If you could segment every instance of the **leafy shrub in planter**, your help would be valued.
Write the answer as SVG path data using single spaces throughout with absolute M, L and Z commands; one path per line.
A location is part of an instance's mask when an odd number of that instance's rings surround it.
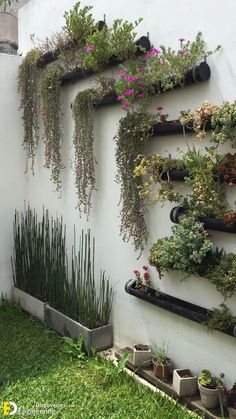
M 210 318 L 209 319 L 204 325 L 206 327 L 207 331 L 211 331 L 216 330 L 225 331 L 231 327 L 234 327 L 236 324 L 236 319 L 231 313 L 229 309 L 226 305 L 227 304 L 221 303 L 223 304 L 220 304 L 219 308 L 214 308 L 208 311 L 209 313 Z
M 163 272 L 171 269 L 175 269 L 181 272 L 181 277 L 186 280 L 191 274 L 198 273 L 198 268 L 201 264 L 208 253 L 212 250 L 213 246 L 211 242 L 207 237 L 209 236 L 204 229 L 203 224 L 191 217 L 183 217 L 178 225 L 174 225 L 171 230 L 173 234 L 168 238 L 162 238 L 152 245 L 150 252 L 149 261 L 151 265 L 155 266 L 161 278 Z
M 215 285 L 217 290 L 226 298 L 230 298 L 234 294 L 236 290 L 236 255 L 232 253 L 223 253 L 219 261 L 216 265 L 211 267 L 208 272 L 204 275 Z

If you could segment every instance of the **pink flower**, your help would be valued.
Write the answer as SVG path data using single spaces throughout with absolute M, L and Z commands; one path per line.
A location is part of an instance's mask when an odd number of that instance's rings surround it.
M 157 109 L 160 113 L 164 108 L 162 106 L 158 106 Z
M 117 99 L 117 101 L 122 101 L 123 100 L 123 96 L 118 96 Z
M 158 49 L 154 48 L 152 49 L 144 55 L 146 56 L 144 57 L 153 57 L 155 55 L 160 54 L 161 51 Z
M 126 74 L 125 71 L 121 71 L 118 75 L 119 78 L 124 78 Z
M 183 57 L 187 56 L 187 52 L 183 50 L 179 50 L 179 54 Z
M 138 88 L 142 88 L 146 85 L 142 82 L 138 84 Z
M 125 109 L 127 109 L 129 107 L 129 103 L 125 102 L 122 104 L 122 108 Z
M 143 207 L 142 206 L 139 210 L 140 213 L 144 213 L 145 212 L 145 208 Z
M 148 266 L 144 265 L 143 268 L 143 269 L 147 271 L 148 270 Z
M 88 53 L 93 51 L 94 47 L 94 45 L 92 44 L 90 44 L 85 47 L 85 51 L 88 52 Z
M 126 89 L 124 92 L 124 96 L 131 96 L 134 92 L 134 90 L 132 89 Z
M 149 280 L 150 276 L 148 272 L 145 272 L 144 274 L 144 278 L 147 282 Z
M 139 93 L 135 96 L 138 98 L 143 98 L 144 97 L 144 93 Z
M 133 273 L 137 276 L 141 275 L 140 274 L 139 270 L 134 270 Z
M 181 43 L 185 41 L 186 39 L 182 37 L 183 38 L 179 38 L 179 40 Z
M 132 76 L 128 76 L 124 78 L 126 79 L 124 80 L 134 82 L 139 80 L 139 78 L 137 77 Z

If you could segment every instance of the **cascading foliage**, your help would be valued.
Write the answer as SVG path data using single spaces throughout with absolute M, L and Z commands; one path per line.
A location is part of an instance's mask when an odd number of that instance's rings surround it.
M 95 160 L 93 152 L 94 134 L 94 112 L 93 101 L 96 96 L 96 91 L 93 89 L 89 89 L 78 93 L 73 103 L 73 117 L 75 126 L 74 129 L 73 141 L 74 147 L 74 163 L 75 183 L 77 192 L 78 200 L 77 206 L 80 212 L 83 212 L 88 218 L 91 207 L 91 201 L 92 193 L 95 188 Z
M 40 90 L 42 101 L 42 113 L 44 129 L 45 159 L 45 168 L 51 168 L 51 178 L 55 185 L 57 192 L 60 192 L 61 186 L 61 170 L 63 166 L 61 159 L 61 146 L 63 137 L 62 132 L 62 125 L 63 115 L 61 109 L 61 94 L 60 90 L 61 82 L 61 78 L 63 71 L 62 67 L 58 66 L 46 68 L 43 73 L 40 82 Z
M 77 255 L 75 244 L 72 251 L 71 266 L 71 277 L 69 273 L 66 248 L 66 229 L 61 218 L 50 218 L 48 210 L 43 212 L 42 220 L 38 221 L 37 212 L 29 207 L 23 213 L 15 212 L 14 225 L 13 223 L 14 245 L 12 263 L 14 286 L 45 302 L 48 301 L 51 306 L 89 328 L 96 328 L 108 324 L 111 311 L 113 296 L 113 291 L 105 271 L 101 271 L 99 282 L 95 274 L 95 240 L 91 239 L 90 230 L 86 233 L 82 232 Z M 74 243 L 76 242 L 76 235 L 74 235 Z
M 128 241 L 132 237 L 134 244 L 135 250 L 143 250 L 148 237 L 147 227 L 145 220 L 145 214 L 146 210 L 144 204 L 143 198 L 140 196 L 139 192 L 142 182 L 140 178 L 134 176 L 134 171 L 138 156 L 144 152 L 144 147 L 148 139 L 151 137 L 154 120 L 153 116 L 142 110 L 136 110 L 138 111 L 128 112 L 127 115 L 120 120 L 118 132 L 116 139 L 116 161 L 118 169 L 118 180 L 121 185 L 121 191 L 120 202 L 121 206 L 120 217 L 121 223 L 120 228 L 120 232 L 124 241 Z
M 26 173 L 28 170 L 29 161 L 31 161 L 31 165 L 30 169 L 34 175 L 34 161 L 39 139 L 39 124 L 40 102 L 39 88 L 38 90 L 40 71 L 37 66 L 37 61 L 40 57 L 40 51 L 37 49 L 32 49 L 26 56 L 19 67 L 18 76 L 18 92 L 20 95 L 20 107 L 23 111 L 22 117 L 24 130 L 23 147 L 26 152 L 27 163 L 26 166 Z

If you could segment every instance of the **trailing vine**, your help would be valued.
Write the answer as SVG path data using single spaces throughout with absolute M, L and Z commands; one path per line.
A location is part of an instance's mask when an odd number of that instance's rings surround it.
M 77 191 L 78 201 L 77 207 L 79 208 L 79 211 L 84 213 L 88 217 L 90 212 L 91 204 L 91 199 L 92 193 L 95 188 L 95 160 L 93 152 L 94 132 L 94 111 L 93 102 L 96 96 L 96 89 L 88 89 L 78 93 L 73 103 L 73 117 L 75 126 L 73 139 L 75 158 L 74 162 L 75 182 Z
M 45 160 L 45 168 L 51 168 L 51 178 L 56 186 L 56 191 L 60 193 L 61 185 L 61 178 L 60 173 L 63 166 L 61 160 L 62 125 L 63 115 L 61 109 L 61 101 L 60 90 L 62 70 L 60 66 L 46 68 L 42 75 L 40 85 L 40 91 L 42 99 L 42 113 L 44 128 Z
M 128 112 L 127 115 L 120 120 L 118 134 L 116 137 L 116 159 L 118 170 L 118 180 L 121 184 L 121 191 L 120 202 L 121 206 L 120 217 L 121 221 L 120 232 L 124 241 L 129 241 L 132 236 L 135 250 L 143 250 L 144 246 L 147 241 L 148 235 L 145 219 L 145 214 L 146 210 L 144 206 L 143 198 L 139 195 L 139 189 L 141 185 L 141 181 L 140 177 L 134 177 L 135 162 L 139 155 L 143 153 L 144 145 L 152 134 L 152 130 L 154 123 L 154 117 L 142 110 L 138 110 L 133 112 Z
M 38 89 L 39 75 L 39 70 L 37 66 L 37 61 L 40 57 L 40 51 L 37 49 L 33 49 L 27 54 L 19 68 L 18 75 L 18 92 L 20 95 L 20 109 L 24 110 L 22 116 L 24 131 L 24 136 L 22 145 L 27 154 L 26 173 L 28 170 L 28 164 L 31 159 L 31 170 L 34 176 L 34 163 L 35 155 L 39 139 L 39 123 L 40 101 Z

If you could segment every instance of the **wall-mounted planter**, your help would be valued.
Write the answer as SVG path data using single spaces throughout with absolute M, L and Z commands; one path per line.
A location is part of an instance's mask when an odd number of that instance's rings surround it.
M 110 324 L 91 330 L 77 322 L 51 307 L 47 305 L 45 315 L 45 320 L 49 327 L 57 332 L 61 335 L 70 337 L 74 339 L 78 338 L 82 334 L 84 338 L 85 346 L 87 351 L 89 351 L 93 348 L 98 351 L 110 348 L 113 344 L 113 332 L 112 327 Z
M 205 229 L 206 229 L 224 232 L 235 234 L 236 234 L 236 226 L 232 226 L 232 227 L 225 225 L 225 223 L 221 220 L 209 217 L 199 217 L 199 221 L 203 222 L 204 228 Z M 180 207 L 175 207 L 171 210 L 170 214 L 170 218 L 172 222 L 178 224 L 179 222 L 179 217 L 185 213 L 186 209 L 184 207 L 178 206 Z
M 185 396 L 191 396 L 197 393 L 197 385 L 198 381 L 196 376 L 193 376 L 193 375 L 189 369 L 175 369 L 173 372 L 173 387 L 175 391 L 180 397 Z
M 204 82 L 208 80 L 210 77 L 211 72 L 209 66 L 205 61 L 200 63 L 200 64 L 195 66 L 186 73 L 183 84 L 176 84 L 173 89 L 182 88 L 180 87 L 186 86 L 200 82 Z M 157 134 L 160 135 L 170 135 L 183 133 L 183 128 L 181 124 L 180 123 L 178 127 L 171 127 L 167 128 L 173 133 L 171 134 Z M 118 95 L 111 95 L 111 99 L 109 104 L 114 104 L 119 103 L 117 100 Z M 163 90 L 158 87 L 160 86 L 154 86 L 155 94 L 163 93 Z M 102 100 L 98 103 L 97 103 L 96 107 L 100 107 L 104 106 L 105 104 L 103 105 L 103 100 Z M 159 129 L 163 132 L 168 129 L 166 128 L 168 127 Z M 192 132 L 192 131 L 191 127 L 190 129 L 186 127 L 186 131 Z M 170 124 L 166 124 L 164 125 L 168 125 Z M 158 133 L 158 128 L 157 131 Z
M 185 177 L 189 176 L 187 170 L 182 169 L 180 170 L 174 169 L 170 169 L 168 175 L 169 173 L 169 178 L 170 180 L 179 181 L 184 181 Z M 161 178 L 162 180 L 166 180 L 168 179 L 167 172 L 163 172 L 162 176 L 161 174 Z
M 13 287 L 13 297 L 15 302 L 19 303 L 22 309 L 28 313 L 36 317 L 43 322 L 45 321 L 45 314 L 47 303 L 41 301 L 16 287 Z
M 205 323 L 210 319 L 209 311 L 205 308 L 177 298 L 164 293 L 160 293 L 160 292 L 150 287 L 147 287 L 147 292 L 143 292 L 136 288 L 136 280 L 134 279 L 128 281 L 125 286 L 125 291 L 129 294 L 134 296 L 139 299 L 140 299 L 164 309 L 173 313 L 181 316 L 198 323 Z M 236 325 L 235 327 L 231 327 L 221 332 L 235 337 L 236 337 Z

